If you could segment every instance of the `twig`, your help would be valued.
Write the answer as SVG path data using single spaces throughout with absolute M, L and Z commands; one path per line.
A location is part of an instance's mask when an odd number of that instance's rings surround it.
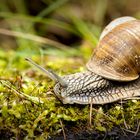
M 124 136 L 128 136 L 127 135 L 124 129 L 119 125 L 121 130 L 122 130 L 122 131 L 124 135 Z
M 15 94 L 22 98 L 27 100 L 32 101 L 32 102 L 37 104 L 44 103 L 40 98 L 27 95 L 27 94 L 20 92 L 13 88 L 11 83 L 9 81 L 9 83 L 3 80 L 0 81 L 5 87 L 6 87 L 11 90 L 15 93 L 17 93 Z
M 66 135 L 63 124 L 60 118 L 60 126 L 61 124 L 63 134 L 64 140 L 67 140 Z
M 135 137 L 138 133 L 140 128 L 140 120 L 138 123 L 137 129 L 135 133 Z
M 126 131 L 127 132 L 134 134 L 134 137 L 137 136 L 137 135 L 139 131 L 140 126 L 140 122 L 139 120 L 136 132 L 126 129 L 122 128 L 121 129 Z M 123 132 L 124 132 L 124 131 L 123 130 Z
M 125 119 L 124 114 L 122 108 L 123 110 L 122 100 L 121 98 L 121 109 L 122 107 L 121 112 L 124 123 L 125 128 L 128 129 L 129 129 Z
M 134 134 L 137 132 L 131 131 L 132 130 L 121 128 L 127 132 Z
M 91 109 L 94 110 L 94 111 L 103 115 L 109 119 L 109 120 L 113 122 L 112 119 L 113 118 L 109 118 L 111 117 L 106 114 L 99 112 L 97 109 L 93 108 Z
M 93 103 L 93 98 L 91 98 L 90 106 L 89 119 L 89 125 L 91 128 L 92 124 L 92 115 Z

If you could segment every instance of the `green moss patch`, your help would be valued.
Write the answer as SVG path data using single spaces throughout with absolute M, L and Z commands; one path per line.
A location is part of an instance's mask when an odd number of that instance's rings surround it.
M 6 54 L 10 56 L 9 58 L 5 56 L 5 52 L 1 50 L 0 52 L 1 56 L 0 63 L 1 68 L 0 73 L 0 131 L 1 137 L 4 136 L 3 132 L 8 133 L 6 137 L 33 139 L 31 138 L 41 139 L 48 138 L 53 135 L 62 135 L 66 134 L 70 131 L 76 134 L 81 132 L 84 130 L 91 132 L 95 132 L 96 131 L 104 133 L 104 132 L 111 131 L 117 127 L 122 134 L 129 132 L 135 135 L 139 132 L 140 109 L 140 100 L 130 100 L 123 103 L 119 103 L 119 102 L 101 106 L 93 105 L 92 112 L 92 121 L 90 125 L 89 123 L 90 105 L 65 105 L 60 102 L 54 95 L 53 90 L 54 83 L 48 78 L 40 72 L 30 66 L 25 61 L 23 57 L 15 56 L 15 52 L 6 52 Z M 76 57 L 58 59 L 57 57 L 44 57 L 48 63 L 43 63 L 44 67 L 53 69 L 61 75 L 67 74 L 74 73 L 78 71 L 82 71 L 85 60 L 82 58 L 74 58 Z M 40 57 L 36 55 L 32 57 L 36 62 L 40 63 L 41 61 Z

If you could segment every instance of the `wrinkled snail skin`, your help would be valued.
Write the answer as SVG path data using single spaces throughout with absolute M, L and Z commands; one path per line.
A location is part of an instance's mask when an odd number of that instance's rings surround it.
M 118 100 L 125 99 L 137 96 L 140 96 L 140 78 L 139 78 L 136 80 L 129 82 L 120 82 L 108 80 L 94 73 L 89 71 L 85 71 L 85 72 L 78 73 L 70 75 L 64 76 L 63 79 L 69 83 L 68 87 L 65 88 L 61 87 L 59 83 L 56 84 L 54 88 L 54 92 L 58 95 L 64 104 L 71 104 L 75 103 L 80 104 L 90 104 L 91 102 L 94 104 L 104 104 L 114 102 Z

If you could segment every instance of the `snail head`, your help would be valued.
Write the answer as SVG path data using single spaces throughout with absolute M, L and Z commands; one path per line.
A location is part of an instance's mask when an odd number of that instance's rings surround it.
M 65 104 L 71 104 L 75 103 L 82 104 L 89 104 L 96 95 L 97 97 L 96 93 L 101 92 L 107 85 L 108 87 L 108 82 L 101 77 L 92 72 L 88 71 L 82 72 L 77 73 L 64 76 L 61 77 L 51 70 L 47 70 L 40 66 L 30 59 L 28 58 L 26 58 L 26 60 L 42 71 L 51 79 L 56 83 L 54 88 L 54 92 L 56 96 L 59 100 Z
M 61 100 L 63 100 L 60 94 L 61 94 L 61 89 L 66 89 L 68 85 L 67 86 L 67 82 L 63 79 L 64 78 L 58 75 L 53 71 L 51 70 L 47 70 L 39 65 L 29 58 L 25 58 L 25 60 L 29 62 L 29 63 L 33 65 L 39 69 L 43 72 L 51 79 L 56 83 L 55 89 L 55 93 L 57 97 Z

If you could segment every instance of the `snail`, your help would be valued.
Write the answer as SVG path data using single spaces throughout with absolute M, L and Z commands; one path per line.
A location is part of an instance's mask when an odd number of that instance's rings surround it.
M 140 68 L 140 21 L 132 17 L 125 17 L 121 17 L 114 20 L 109 24 L 105 28 L 101 34 L 99 42 L 94 50 L 92 55 L 90 59 L 86 65 L 87 70 L 86 71 L 68 75 L 64 76 L 59 76 L 51 70 L 47 70 L 37 64 L 27 57 L 26 60 L 34 65 L 46 73 L 48 77 L 57 82 L 54 88 L 54 92 L 58 97 L 64 104 L 71 104 L 75 103 L 80 104 L 91 104 L 89 103 L 98 104 L 104 104 L 114 102 L 122 99 L 126 99 L 131 98 L 136 96 L 140 96 L 140 80 L 139 76 Z

